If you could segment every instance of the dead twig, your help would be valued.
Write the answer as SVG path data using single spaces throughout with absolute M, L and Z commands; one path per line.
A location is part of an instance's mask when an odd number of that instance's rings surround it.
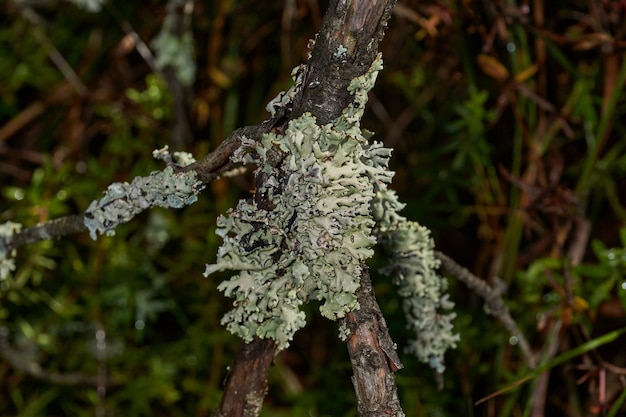
M 490 286 L 483 280 L 478 277 L 465 268 L 456 263 L 454 260 L 441 252 L 436 251 L 435 256 L 441 263 L 444 269 L 461 281 L 471 289 L 478 295 L 485 300 L 485 304 L 487 312 L 498 318 L 512 335 L 516 337 L 521 350 L 525 358 L 527 365 L 533 370 L 536 366 L 536 362 L 528 341 L 512 317 L 500 293 Z

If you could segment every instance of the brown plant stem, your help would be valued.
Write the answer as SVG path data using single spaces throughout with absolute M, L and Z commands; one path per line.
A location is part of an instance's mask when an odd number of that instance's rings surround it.
M 404 415 L 398 397 L 395 383 L 394 372 L 403 367 L 397 355 L 395 346 L 389 335 L 387 326 L 374 295 L 368 271 L 364 265 L 364 272 L 361 278 L 361 284 L 357 294 L 360 308 L 350 313 L 342 320 L 342 324 L 350 328 L 350 336 L 347 342 L 348 350 L 354 374 L 352 378 L 358 402 L 358 411 L 360 416 L 393 416 Z
M 454 260 L 441 252 L 435 251 L 435 256 L 441 263 L 444 269 L 461 281 L 471 289 L 478 295 L 485 300 L 485 305 L 487 312 L 499 319 L 513 336 L 517 337 L 519 345 L 528 366 L 533 369 L 536 367 L 536 362 L 529 344 L 525 336 L 512 317 L 500 293 L 495 290 L 484 281 L 465 268 L 456 263 Z
M 238 352 L 234 363 L 225 385 L 224 392 L 219 408 L 213 412 L 212 417 L 259 416 L 264 398 L 267 392 L 267 374 L 276 352 L 276 343 L 272 340 L 255 338 L 252 342 L 242 345 Z
M 298 97 L 294 99 L 291 111 L 281 112 L 271 123 L 274 129 L 281 130 L 288 122 L 307 112 L 315 116 L 319 125 L 333 122 L 354 99 L 347 89 L 353 79 L 366 73 L 374 60 L 395 0 L 334 0 L 330 3 L 315 42 L 306 70 L 302 89 Z M 359 414 L 363 416 L 382 415 L 377 410 L 384 410 L 383 415 L 401 415 L 393 372 L 401 367 L 372 291 L 369 276 L 363 278 L 358 297 L 362 310 L 350 314 L 351 338 L 347 346 L 351 354 L 354 373 L 353 381 L 357 394 Z M 246 376 L 246 384 L 227 385 L 220 408 L 215 412 L 215 416 L 258 416 L 260 412 L 259 395 L 264 394 L 268 368 L 264 368 Z M 258 360 L 248 357 L 248 350 L 244 346 L 235 359 L 234 370 L 240 361 L 264 365 L 272 349 L 260 349 Z M 270 201 L 264 201 L 264 196 L 254 195 L 258 207 L 271 206 Z M 255 398 L 243 408 L 229 402 L 249 398 Z M 266 179 L 260 172 L 255 180 L 260 185 Z M 255 340 L 251 343 L 267 345 L 268 341 Z M 238 389 L 236 397 L 229 393 L 230 389 Z M 232 145 L 231 152 L 239 146 Z

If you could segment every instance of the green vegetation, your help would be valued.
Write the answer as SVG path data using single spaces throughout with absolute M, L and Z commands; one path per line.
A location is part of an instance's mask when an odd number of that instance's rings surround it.
M 460 340 L 447 354 L 441 390 L 433 370 L 409 355 L 400 355 L 406 368 L 396 373 L 400 397 L 407 416 L 531 416 L 533 404 L 545 398 L 545 415 L 619 415 L 626 412 L 624 329 L 626 325 L 626 64 L 626 11 L 622 2 L 536 1 L 471 2 L 406 0 L 397 7 L 383 46 L 385 69 L 380 73 L 361 124 L 386 146 L 395 148 L 391 164 L 396 173 L 392 187 L 407 205 L 401 215 L 430 227 L 438 249 L 503 291 L 503 297 L 540 361 L 539 371 L 527 368 L 514 338 L 459 281 L 448 277 Z M 96 14 L 59 0 L 26 3 L 8 0 L 0 10 L 0 162 L 0 223 L 11 221 L 27 226 L 86 210 L 114 182 L 130 182 L 164 166 L 152 157 L 152 150 L 177 144 L 178 109 L 188 107 L 194 141 L 183 149 L 198 157 L 206 154 L 237 127 L 257 123 L 267 117 L 266 104 L 278 91 L 290 88 L 290 69 L 303 61 L 325 5 L 314 1 L 265 2 L 221 0 L 195 3 L 191 21 L 195 43 L 195 81 L 188 92 L 192 103 L 182 103 L 138 51 L 135 35 L 153 49 L 167 14 L 165 2 L 105 2 Z M 213 263 L 221 240 L 216 234 L 216 219 L 254 187 L 248 175 L 214 181 L 193 205 L 181 210 L 152 209 L 94 242 L 87 233 L 25 246 L 17 250 L 16 269 L 0 283 L 0 415 L 40 416 L 55 415 L 204 416 L 218 404 L 223 382 L 240 341 L 219 324 L 233 303 L 216 289 L 229 274 L 202 275 L 206 263 Z M 263 412 L 266 416 L 356 415 L 350 365 L 335 324 L 320 316 L 315 304 L 304 308 L 308 324 L 276 359 Z M 400 353 L 414 337 L 403 317 L 401 302 L 390 279 L 376 271 L 387 262 L 381 257 L 370 262 L 376 293 Z M 474 406 L 475 402 L 502 389 L 500 395 Z

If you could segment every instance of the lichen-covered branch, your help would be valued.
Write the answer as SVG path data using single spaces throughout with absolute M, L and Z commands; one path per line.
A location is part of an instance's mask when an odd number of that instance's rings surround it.
M 265 122 L 259 125 L 243 127 L 236 130 L 227 138 L 211 153 L 200 160 L 184 166 L 174 166 L 171 174 L 180 173 L 196 172 L 197 181 L 203 184 L 209 183 L 236 165 L 229 158 L 235 150 L 240 147 L 242 138 L 247 138 L 251 140 L 259 140 L 263 132 L 269 131 L 269 124 Z M 63 217 L 30 227 L 23 227 L 9 234 L 0 234 L 0 257 L 22 246 L 44 240 L 48 240 L 87 231 L 84 214 L 77 214 Z M 198 192 L 202 189 L 198 183 L 195 188 Z
M 454 305 L 446 295 L 447 281 L 436 273 L 439 264 L 434 255 L 434 243 L 428 229 L 397 214 L 405 205 L 399 202 L 394 191 L 388 189 L 385 182 L 380 181 L 376 183 L 376 196 L 372 202 L 372 211 L 377 223 L 376 230 L 380 242 L 389 254 L 389 264 L 381 271 L 391 276 L 403 301 L 403 307 L 407 320 L 407 326 L 415 332 L 416 337 L 405 350 L 416 355 L 420 361 L 427 363 L 440 374 L 445 370 L 444 355 L 447 350 L 456 346 L 459 336 L 454 333 L 452 322 L 456 314 L 450 311 Z M 371 158 L 379 166 L 386 169 L 391 150 L 381 148 L 375 150 L 379 158 Z
M 362 272 L 362 262 L 373 254 L 372 246 L 377 242 L 371 233 L 374 223 L 370 213 L 370 202 L 374 197 L 372 181 L 386 181 L 390 179 L 383 169 L 376 169 L 368 163 L 369 143 L 360 128 L 360 121 L 367 98 L 367 91 L 373 87 L 377 73 L 383 67 L 380 57 L 372 65 L 367 73 L 354 79 L 349 88 L 354 100 L 333 123 L 319 126 L 315 118 L 307 113 L 291 121 L 283 134 L 268 133 L 258 143 L 246 142 L 242 144 L 248 153 L 238 152 L 241 162 L 258 164 L 257 177 L 261 179 L 253 199 L 241 200 L 236 208 L 218 219 L 218 234 L 224 239 L 215 264 L 206 266 L 205 277 L 217 271 L 230 270 L 238 272 L 235 277 L 217 287 L 234 300 L 234 308 L 222 320 L 229 330 L 249 343 L 255 336 L 276 340 L 279 350 L 287 347 L 295 332 L 305 325 L 304 314 L 298 306 L 312 299 L 322 300 L 321 314 L 331 319 L 341 318 L 358 306 L 356 294 Z M 277 165 L 272 156 L 277 153 L 285 156 Z
M 202 182 L 198 181 L 196 171 L 175 170 L 174 163 L 181 167 L 196 161 L 187 153 L 175 153 L 171 156 L 166 148 L 154 152 L 155 158 L 168 160 L 171 164 L 162 171 L 156 171 L 145 177 L 136 177 L 130 184 L 126 182 L 110 184 L 102 198 L 93 201 L 83 215 L 68 216 L 29 228 L 23 229 L 21 224 L 9 222 L 0 225 L 0 281 L 6 280 L 15 268 L 14 260 L 17 247 L 36 241 L 50 239 L 72 233 L 88 230 L 92 239 L 96 239 L 98 234 L 113 235 L 117 226 L 128 221 L 141 212 L 152 207 L 181 208 L 195 202 L 198 194 L 203 188 Z
M 281 130 L 290 118 L 296 119 L 308 112 L 315 118 L 318 126 L 322 126 L 336 120 L 344 110 L 355 98 L 347 88 L 353 80 L 367 72 L 373 62 L 378 50 L 378 43 L 383 36 L 385 26 L 395 1 L 387 0 L 371 2 L 334 0 L 330 2 L 321 30 L 317 37 L 307 66 L 295 71 L 296 80 L 292 93 L 287 92 L 272 101 L 270 111 L 274 110 L 271 126 Z M 266 153 L 267 165 L 272 168 L 281 165 L 283 156 L 281 152 L 273 148 Z M 257 335 L 250 344 L 270 347 L 261 354 L 266 358 L 273 356 L 272 345 L 276 350 L 276 344 L 270 339 L 259 339 Z M 248 385 L 232 385 L 237 383 L 231 378 L 226 388 L 227 393 L 234 389 L 244 398 L 246 393 L 254 396 L 258 391 L 248 389 Z M 256 192 L 254 200 L 257 206 L 267 210 L 272 210 L 271 196 Z M 358 322 L 356 327 L 364 329 L 375 324 L 376 318 L 371 316 Z M 383 389 L 387 392 L 395 392 L 396 388 L 393 377 L 385 378 Z M 236 416 L 245 415 L 257 415 L 258 410 L 252 407 L 239 413 L 225 413 L 220 415 Z M 257 176 L 257 188 L 262 188 L 269 175 L 262 172 Z M 218 411 L 227 409 L 229 400 L 226 393 Z M 371 290 L 371 283 L 367 280 L 359 283 L 364 290 Z M 363 373 L 355 372 L 355 382 L 366 382 L 361 379 L 366 377 Z M 392 343 L 386 343 L 387 351 L 395 353 L 395 348 Z M 358 342 L 363 332 L 354 332 L 354 340 Z M 357 291 L 356 300 L 361 305 L 362 291 Z M 278 186 L 287 183 L 287 179 L 281 177 Z M 379 333 L 388 336 L 386 329 L 381 328 Z M 245 359 L 240 353 L 235 363 Z M 330 41 L 331 38 L 335 39 L 333 48 Z M 253 227 L 264 227 L 262 223 Z M 356 42 L 348 42 L 349 38 Z M 251 245 L 248 250 L 254 249 Z M 239 287 L 232 289 L 238 291 Z
M 491 287 L 483 280 L 471 273 L 470 271 L 456 263 L 453 259 L 441 252 L 436 251 L 435 254 L 436 258 L 441 262 L 443 268 L 470 288 L 478 295 L 485 300 L 486 311 L 501 320 L 507 329 L 513 336 L 517 337 L 519 345 L 528 366 L 534 369 L 536 366 L 536 361 L 529 344 L 526 338 L 512 317 L 501 295 Z
M 269 132 L 271 128 L 270 121 L 266 121 L 261 124 L 239 128 L 237 129 L 225 139 L 220 144 L 213 152 L 194 163 L 183 168 L 182 171 L 196 171 L 198 180 L 204 183 L 207 183 L 219 177 L 221 174 L 230 169 L 236 164 L 230 159 L 233 154 L 241 145 L 242 139 L 245 138 L 250 141 L 257 141 L 261 139 L 262 134 Z
M 15 269 L 15 263 L 16 249 L 8 247 L 4 242 L 9 239 L 14 235 L 19 232 L 22 227 L 22 224 L 11 222 L 6 222 L 0 225 L 0 281 L 6 280 Z
M 157 206 L 167 208 L 181 208 L 197 201 L 197 195 L 201 189 L 202 183 L 197 180 L 195 171 L 191 171 L 184 173 L 175 173 L 172 166 L 168 166 L 164 171 L 156 171 L 145 177 L 137 177 L 130 183 L 115 183 L 110 185 L 101 199 L 93 201 L 84 214 L 84 221 L 90 233 L 91 238 L 95 240 L 98 234 L 113 235 L 117 226 L 130 220 L 139 213 L 149 208 Z
M 378 46 L 384 35 L 384 31 L 396 0 L 335 0 L 330 2 L 327 13 L 312 50 L 304 81 L 305 88 L 302 95 L 294 104 L 293 117 L 296 118 L 306 112 L 312 113 L 320 125 L 327 124 L 340 115 L 342 111 L 352 99 L 347 89 L 352 80 L 365 73 L 377 56 Z

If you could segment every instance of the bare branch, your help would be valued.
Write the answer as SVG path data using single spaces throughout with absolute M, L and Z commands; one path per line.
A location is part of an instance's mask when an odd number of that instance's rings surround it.
M 84 216 L 82 215 L 70 215 L 31 227 L 24 229 L 8 238 L 0 238 L 0 244 L 9 250 L 15 249 L 28 244 L 44 240 L 49 240 L 71 234 L 83 232 L 87 230 L 83 220 Z
M 259 416 L 264 398 L 267 392 L 267 373 L 276 353 L 277 344 L 272 340 L 255 338 L 250 344 L 242 344 L 227 380 L 220 406 L 212 415 L 212 417 L 220 417 Z
M 478 295 L 485 300 L 486 310 L 501 321 L 510 333 L 517 338 L 521 350 L 529 367 L 534 369 L 536 366 L 536 362 L 528 341 L 512 317 L 500 293 L 492 288 L 483 280 L 473 274 L 468 270 L 458 264 L 451 258 L 441 252 L 435 251 L 436 258 L 441 261 L 443 268 L 458 279 L 464 283 Z
M 184 172 L 193 170 L 197 172 L 199 181 L 207 183 L 215 179 L 225 172 L 231 169 L 234 164 L 230 161 L 230 157 L 235 150 L 241 145 L 241 141 L 243 137 L 254 140 L 259 140 L 263 134 L 270 131 L 271 125 L 268 120 L 258 125 L 244 127 L 237 129 L 228 137 L 211 153 L 195 163 L 183 168 Z
M 369 272 L 365 269 L 361 279 L 361 285 L 357 293 L 360 308 L 348 314 L 342 321 L 342 325 L 346 325 L 350 330 L 351 335 L 347 342 L 348 351 L 350 356 L 354 374 L 352 381 L 356 392 L 358 403 L 358 411 L 361 416 L 392 416 L 403 415 L 394 380 L 394 372 L 403 367 L 397 355 L 394 344 L 389 335 L 386 323 L 374 296 Z

